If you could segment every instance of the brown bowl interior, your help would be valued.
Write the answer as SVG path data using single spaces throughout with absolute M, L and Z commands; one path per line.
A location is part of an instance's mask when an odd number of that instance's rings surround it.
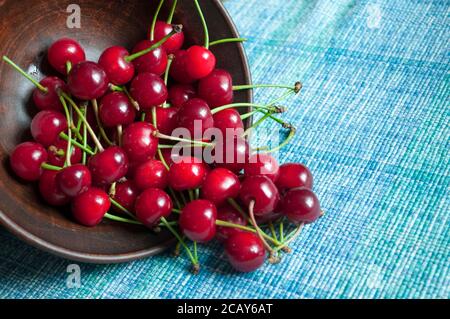
M 37 111 L 30 99 L 33 86 L 26 80 L 4 63 L 0 64 L 0 222 L 9 230 L 27 242 L 55 254 L 79 261 L 100 263 L 121 262 L 152 255 L 161 251 L 173 243 L 172 237 L 166 232 L 155 235 L 143 227 L 105 221 L 95 228 L 87 228 L 79 225 L 70 218 L 69 208 L 55 209 L 48 206 L 39 198 L 36 186 L 18 181 L 9 168 L 8 155 L 16 144 L 30 139 L 29 126 L 32 117 Z M 78 40 L 86 50 L 88 59 L 96 61 L 100 53 L 107 47 L 120 44 L 130 49 L 140 40 L 144 39 L 157 2 L 145 0 L 123 1 L 78 0 L 81 10 L 81 29 L 70 29 L 65 25 L 68 14 L 65 8 L 74 1 L 48 0 L 30 0 L 24 1 L 0 0 L 0 32 L 1 54 L 8 56 L 32 75 L 39 79 L 46 75 L 56 74 L 50 69 L 46 61 L 46 50 L 51 43 L 61 37 L 71 37 Z M 232 75 L 234 83 L 246 84 L 251 82 L 245 55 L 242 46 L 238 44 L 225 44 L 213 49 L 218 61 L 218 67 L 227 69 Z M 201 4 L 208 22 L 212 40 L 237 36 L 234 26 L 218 0 L 201 0 Z M 174 22 L 183 24 L 188 43 L 202 43 L 203 35 L 201 24 L 192 1 L 180 1 L 175 14 Z M 235 101 L 247 102 L 251 100 L 251 92 L 238 92 Z M 171 1 L 167 1 L 160 16 L 166 18 Z

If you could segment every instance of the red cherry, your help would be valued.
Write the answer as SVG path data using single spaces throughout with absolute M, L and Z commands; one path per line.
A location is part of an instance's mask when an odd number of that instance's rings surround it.
M 213 53 L 205 47 L 195 45 L 190 47 L 187 51 L 186 58 L 186 70 L 189 76 L 194 79 L 200 79 L 205 77 L 209 75 L 214 69 L 216 65 L 216 59 Z
M 61 167 L 65 164 L 67 147 L 68 142 L 62 139 L 58 138 L 52 145 L 48 147 L 48 157 L 47 162 L 52 165 Z M 82 153 L 81 149 L 77 147 L 72 145 L 71 147 L 72 151 L 70 160 L 71 164 L 76 164 L 80 162 L 82 158 Z
M 265 176 L 249 176 L 244 179 L 241 185 L 240 198 L 247 207 L 251 201 L 255 201 L 254 210 L 254 214 L 257 216 L 261 216 L 269 214 L 274 211 L 278 204 L 280 197 L 277 189 L 273 182 L 269 178 Z
M 156 107 L 156 111 L 157 127 L 158 131 L 166 135 L 171 135 L 173 131 L 177 126 L 177 115 L 178 109 L 174 107 L 165 107 L 167 108 L 160 107 Z M 152 111 L 146 112 L 145 121 L 152 122 Z
M 86 62 L 81 62 L 73 66 L 68 76 L 68 86 L 71 93 L 76 97 L 82 100 L 91 100 L 99 98 L 105 94 L 108 89 L 109 81 L 105 72 L 101 66 L 94 62 L 84 61 Z
M 156 188 L 163 189 L 167 187 L 168 183 L 168 172 L 162 162 L 154 159 L 150 159 L 137 167 L 134 173 L 134 182 L 136 186 L 139 190 L 144 190 L 150 188 Z
M 313 185 L 313 177 L 309 169 L 305 165 L 297 163 L 287 163 L 280 166 L 279 171 L 279 176 L 276 182 L 277 187 L 282 191 L 294 188 L 300 187 L 304 187 L 312 189 Z
M 190 76 L 187 71 L 187 51 L 185 50 L 180 50 L 175 53 L 171 67 L 169 73 L 172 78 L 177 82 L 185 84 L 193 83 L 196 80 Z
M 240 183 L 238 177 L 232 172 L 224 168 L 217 168 L 212 170 L 207 174 L 202 186 L 202 197 L 212 202 L 217 205 L 219 205 L 226 201 L 229 198 L 234 198 L 238 196 L 240 188 Z
M 57 110 L 61 111 L 63 108 L 59 96 L 58 92 L 60 91 L 67 92 L 68 90 L 67 86 L 64 81 L 57 77 L 51 76 L 52 77 L 47 77 L 41 80 L 40 84 L 46 88 L 48 92 L 44 92 L 37 88 L 33 90 L 33 99 L 34 103 L 38 109 L 43 110 Z
M 244 272 L 250 272 L 255 270 L 262 266 L 265 260 L 266 254 L 263 243 L 257 235 L 249 232 L 235 232 L 226 242 L 225 249 L 229 262 L 237 271 Z
M 155 74 L 159 76 L 165 72 L 167 66 L 168 60 L 167 54 L 164 48 L 161 46 L 140 57 L 135 59 L 132 61 L 138 73 L 151 73 Z M 132 51 L 132 54 L 140 52 L 145 50 L 149 48 L 156 43 L 156 41 L 144 40 L 136 45 Z
M 279 168 L 278 163 L 271 155 L 262 153 L 260 154 L 255 154 L 251 156 L 247 162 L 244 167 L 244 172 L 245 176 L 263 175 L 269 178 L 274 182 L 277 180 L 279 173 Z
M 204 132 L 206 130 L 213 127 L 214 123 L 212 114 L 210 109 L 208 105 L 204 100 L 198 98 L 194 98 L 183 104 L 183 106 L 179 110 L 177 116 L 179 126 L 188 129 L 192 137 L 190 138 L 201 139 Z
M 249 146 L 247 141 L 243 138 L 233 136 L 227 137 L 222 141 L 218 141 L 214 149 L 214 163 L 217 167 L 221 167 L 226 168 L 233 172 L 237 174 L 243 169 L 245 165 L 248 161 L 249 155 Z
M 64 194 L 60 189 L 57 183 L 56 178 L 59 172 L 51 170 L 44 170 L 39 180 L 39 190 L 42 197 L 47 203 L 53 206 L 62 206 L 68 204 L 70 201 L 70 197 Z
M 167 41 L 163 43 L 162 47 L 166 50 L 167 54 L 171 54 L 177 51 L 183 46 L 184 40 L 184 34 L 182 31 L 171 36 Z M 156 22 L 154 30 L 154 41 L 157 42 L 159 41 L 169 34 L 173 29 L 172 25 L 160 20 Z M 148 37 L 150 38 L 150 33 Z
M 106 192 L 101 189 L 93 187 L 91 187 L 73 199 L 72 204 L 72 213 L 75 219 L 82 225 L 91 227 L 99 224 L 106 213 L 110 208 L 111 204 L 110 200 Z
M 224 204 L 218 208 L 218 212 L 217 219 L 223 221 L 239 225 L 246 226 L 247 222 L 245 218 L 234 208 L 228 204 Z M 236 232 L 242 232 L 243 230 L 236 228 L 227 227 L 219 226 L 217 229 L 217 238 L 222 241 L 227 239 Z
M 162 217 L 168 217 L 172 210 L 173 206 L 172 201 L 168 194 L 160 189 L 156 188 L 149 188 L 139 195 L 136 200 L 135 207 L 136 216 L 138 220 L 142 222 L 146 226 L 152 228 L 159 222 Z
M 158 143 L 158 138 L 154 136 L 155 130 L 154 126 L 148 123 L 144 122 L 135 122 L 124 129 L 122 137 L 122 146 L 126 153 L 130 162 L 134 162 L 139 163 L 143 162 L 154 157 L 157 151 Z
M 105 127 L 115 127 L 119 125 L 127 125 L 132 124 L 136 116 L 136 112 L 129 99 L 124 93 L 120 92 L 113 92 L 104 96 L 101 101 L 99 109 L 99 115 L 101 120 Z
M 189 202 L 182 210 L 179 220 L 179 226 L 185 236 L 194 241 L 202 243 L 207 242 L 214 238 L 216 231 L 217 210 L 214 204 L 207 200 L 200 199 Z
M 281 210 L 286 217 L 293 223 L 311 223 L 317 220 L 321 215 L 321 210 L 319 201 L 317 197 L 314 192 L 307 188 L 296 188 L 288 191 L 282 199 L 281 202 Z
M 128 168 L 128 158 L 123 149 L 117 146 L 112 146 L 93 156 L 89 159 L 88 166 L 92 174 L 93 179 L 96 185 L 101 185 L 110 184 L 117 181 L 126 175 Z
M 47 159 L 47 152 L 44 147 L 40 144 L 32 142 L 25 142 L 16 146 L 10 156 L 10 164 L 15 174 L 24 180 L 29 181 L 37 181 L 40 177 L 42 173 L 42 165 Z
M 278 220 L 282 215 L 280 212 L 276 211 L 275 211 L 266 215 L 260 216 L 255 216 L 255 219 L 258 224 L 262 224 L 270 222 L 274 222 Z M 277 210 L 278 209 L 279 206 L 277 206 Z
M 205 100 L 211 108 L 213 108 L 233 103 L 233 90 L 232 79 L 230 73 L 224 70 L 220 69 L 214 69 L 208 76 L 201 79 L 198 86 L 198 93 L 201 98 Z
M 161 78 L 155 74 L 151 73 L 140 73 L 132 80 L 130 92 L 132 96 L 138 103 L 140 107 L 144 110 L 150 110 L 154 106 L 158 106 L 162 104 L 166 101 L 168 96 L 168 92 L 166 86 Z
M 72 39 L 67 38 L 63 38 L 58 40 L 51 45 L 48 50 L 48 60 L 50 64 L 54 69 L 63 74 L 67 74 L 67 62 L 70 62 L 72 66 L 86 59 L 84 50 L 78 42 Z
M 81 164 L 74 164 L 76 165 L 69 166 L 61 170 L 57 176 L 57 183 L 61 191 L 65 194 L 70 197 L 74 197 L 81 193 L 85 191 L 91 186 L 92 180 L 91 173 L 85 165 Z
M 176 85 L 172 85 L 169 89 L 169 100 L 173 107 L 179 108 L 186 102 L 195 97 L 196 97 L 196 91 L 194 87 L 190 84 L 174 84 Z
M 122 182 L 117 182 L 115 186 L 115 191 L 113 197 L 114 200 L 129 211 L 133 211 L 136 199 L 138 195 L 138 191 L 135 185 L 131 181 L 127 180 Z M 121 212 L 118 208 L 117 211 Z
M 57 111 L 47 110 L 40 112 L 36 114 L 31 123 L 31 133 L 35 141 L 41 144 L 46 147 L 50 145 L 55 142 L 58 138 L 60 133 L 66 131 L 68 127 L 66 118 L 63 114 Z
M 190 190 L 198 188 L 202 185 L 204 179 L 207 171 L 206 165 L 200 162 L 199 163 L 199 159 L 192 157 L 179 157 L 170 167 L 168 178 L 169 186 L 175 190 L 180 191 L 186 190 Z
M 98 63 L 105 71 L 109 80 L 112 84 L 119 85 L 123 85 L 129 82 L 134 77 L 135 69 L 133 63 L 126 61 L 125 57 L 129 56 L 129 52 L 123 47 L 119 46 L 113 46 L 105 50 L 100 57 Z
M 244 130 L 244 125 L 239 113 L 236 109 L 230 108 L 216 113 L 213 115 L 214 123 L 214 127 L 221 131 L 224 138 L 227 136 L 227 129 L 231 130 L 230 135 L 235 135 L 236 130 L 240 129 Z

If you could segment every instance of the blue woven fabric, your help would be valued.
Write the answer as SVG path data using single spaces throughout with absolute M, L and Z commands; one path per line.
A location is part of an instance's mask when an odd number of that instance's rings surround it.
M 315 178 L 315 189 L 327 214 L 318 223 L 306 227 L 295 243 L 293 253 L 286 256 L 278 266 L 266 265 L 259 271 L 248 274 L 232 273 L 219 244 L 201 249 L 202 272 L 196 277 L 187 272 L 188 261 L 182 258 L 174 259 L 167 254 L 122 265 L 81 265 L 81 288 L 66 288 L 66 266 L 72 262 L 55 257 L 24 244 L 4 230 L 0 230 L 0 296 L 19 298 L 134 298 L 216 298 L 221 297 L 268 298 L 450 298 L 449 250 L 450 232 L 449 218 L 450 204 L 449 189 L 450 109 L 449 74 L 450 2 L 445 0 L 428 1 L 414 0 L 397 1 L 303 0 L 227 0 L 225 4 L 243 36 L 249 38 L 246 48 L 255 82 L 292 83 L 299 78 L 305 83 L 301 96 L 287 103 L 291 110 L 284 116 L 298 127 L 298 134 L 291 144 L 280 152 L 280 161 L 304 161 L 311 169 Z M 267 101 L 280 92 L 276 90 L 256 90 L 257 101 Z M 272 132 L 279 129 L 276 123 L 266 121 L 262 131 Z M 265 145 L 270 137 L 263 136 L 260 143 Z

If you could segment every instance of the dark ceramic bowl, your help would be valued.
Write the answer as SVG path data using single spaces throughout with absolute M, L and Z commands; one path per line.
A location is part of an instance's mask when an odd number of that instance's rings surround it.
M 104 263 L 115 263 L 128 261 L 159 253 L 174 243 L 171 235 L 164 231 L 156 236 L 144 227 L 106 221 L 94 228 L 81 227 L 71 219 L 68 208 L 58 210 L 45 205 L 39 197 L 35 186 L 18 181 L 9 168 L 9 153 L 19 143 L 30 139 L 29 126 L 32 116 L 36 113 L 36 109 L 30 101 L 30 96 L 33 86 L 5 63 L 0 63 L 0 222 L 10 231 L 26 242 L 56 255 L 83 262 Z M 61 37 L 71 37 L 78 40 L 87 51 L 88 59 L 96 61 L 100 53 L 107 47 L 120 44 L 130 49 L 140 40 L 144 39 L 156 5 L 160 1 L 136 0 L 109 1 L 93 0 L 30 0 L 24 1 L 0 0 L 0 55 L 7 55 L 31 74 L 37 78 L 53 73 L 46 63 L 46 50 L 51 43 Z M 235 83 L 244 84 L 250 83 L 250 76 L 246 58 L 242 45 L 238 44 L 224 44 L 212 49 L 218 59 L 218 67 L 227 69 L 231 73 Z M 200 2 L 209 25 L 211 40 L 238 36 L 235 26 L 219 0 L 201 0 Z M 175 15 L 174 22 L 183 24 L 188 44 L 202 43 L 203 33 L 199 17 L 192 1 L 179 1 Z M 81 9 L 81 29 L 69 29 L 66 24 L 68 4 L 77 3 Z M 247 102 L 251 100 L 251 92 L 239 92 L 236 96 L 236 101 Z M 160 16 L 166 18 L 171 1 L 167 1 Z

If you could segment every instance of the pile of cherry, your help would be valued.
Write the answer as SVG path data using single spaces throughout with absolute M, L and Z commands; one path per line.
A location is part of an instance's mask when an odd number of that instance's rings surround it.
M 294 133 L 294 128 L 275 117 L 284 110 L 271 103 L 264 105 L 233 102 L 233 91 L 272 85 L 233 85 L 230 74 L 225 70 L 215 68 L 216 60 L 209 46 L 243 39 L 224 39 L 209 44 L 207 28 L 200 8 L 196 2 L 205 30 L 205 44 L 182 49 L 184 38 L 181 26 L 158 20 L 156 13 L 147 39 L 138 43 L 131 53 L 121 46 L 108 47 L 101 55 L 97 63 L 86 60 L 84 49 L 73 39 L 64 38 L 56 41 L 48 48 L 48 63 L 63 76 L 49 76 L 38 82 L 7 58 L 2 59 L 35 84 L 33 99 L 39 111 L 31 121 L 31 133 L 34 140 L 20 144 L 11 152 L 10 163 L 15 174 L 26 182 L 38 181 L 40 194 L 47 203 L 54 206 L 70 205 L 73 218 L 84 226 L 96 226 L 105 218 L 119 222 L 145 225 L 155 232 L 165 227 L 178 239 L 177 252 L 183 247 L 197 272 L 199 268 L 197 243 L 206 243 L 216 238 L 224 242 L 226 254 L 232 266 L 239 271 L 252 271 L 260 267 L 268 257 L 269 262 L 276 263 L 282 254 L 290 251 L 288 246 L 299 233 L 302 225 L 314 222 L 322 214 L 318 199 L 312 190 L 313 180 L 310 171 L 303 164 L 289 163 L 280 166 L 270 154 L 274 149 L 259 153 L 251 149 L 245 137 L 243 119 L 256 114 L 263 114 L 263 120 L 275 120 Z M 194 121 L 201 124 L 201 132 L 213 127 L 224 133 L 232 129 L 240 133 L 219 143 L 212 140 L 172 137 L 173 129 L 181 127 L 194 134 Z M 202 158 L 173 154 L 175 142 L 194 148 L 213 148 L 217 153 L 232 154 L 209 162 Z M 294 87 L 285 86 L 287 96 L 300 90 L 299 82 Z M 253 111 L 242 116 L 236 108 L 253 106 Z

